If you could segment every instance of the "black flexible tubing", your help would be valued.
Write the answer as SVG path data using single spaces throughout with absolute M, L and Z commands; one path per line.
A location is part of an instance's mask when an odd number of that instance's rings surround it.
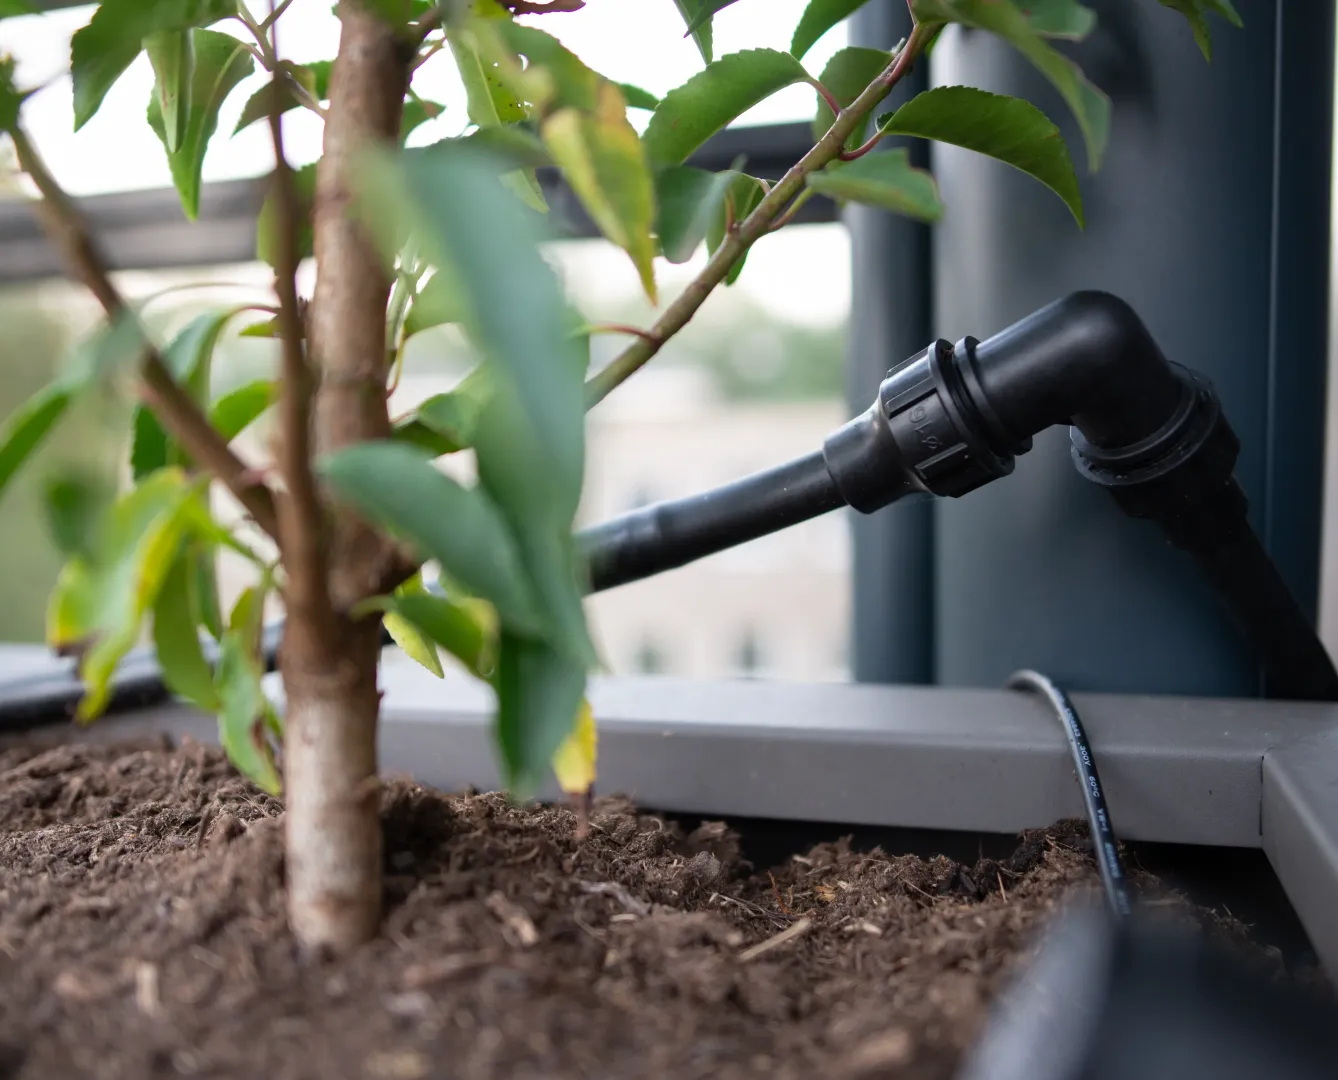
M 1066 693 L 1047 676 L 1024 668 L 1010 676 L 1006 683 L 1006 688 L 1037 693 L 1046 698 L 1064 729 L 1078 775 L 1090 826 L 1095 857 L 1108 903 L 1116 919 L 1122 920 L 1130 914 L 1131 902 L 1112 824 L 1103 789 L 1100 782 L 1094 755 L 1077 712 Z
M 694 496 L 650 505 L 580 532 L 578 542 L 587 559 L 590 591 L 597 592 L 651 576 L 813 518 L 846 505 L 829 472 L 821 450 Z

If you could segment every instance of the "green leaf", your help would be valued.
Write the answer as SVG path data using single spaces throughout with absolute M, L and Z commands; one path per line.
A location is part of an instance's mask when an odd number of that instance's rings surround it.
M 431 459 L 458 452 L 462 446 L 429 427 L 414 415 L 396 422 L 393 427 L 390 438 L 395 443 L 421 452 Z
M 434 559 L 469 591 L 493 603 L 506 623 L 536 631 L 542 625 L 512 536 L 503 515 L 482 489 L 466 489 L 440 472 L 411 448 L 388 442 L 363 442 L 344 448 L 320 462 L 320 472 L 333 491 L 362 515 L 413 544 L 422 555 Z
M 848 17 L 864 4 L 867 0 L 810 0 L 793 34 L 790 51 L 795 58 L 800 59 L 833 27 Z
M 165 91 L 157 86 L 148 108 L 148 122 L 167 148 L 169 165 L 186 216 L 193 221 L 198 215 L 202 168 L 209 142 L 216 130 L 220 108 L 233 89 L 253 72 L 254 64 L 250 52 L 235 37 L 215 31 L 198 29 L 190 31 L 195 58 L 189 97 L 189 113 L 178 147 L 172 149 L 160 103 Z
M 585 619 L 578 558 L 573 539 L 572 523 L 580 500 L 580 475 L 572 483 L 560 483 L 554 471 L 535 466 L 544 460 L 542 447 L 516 388 L 500 380 L 478 418 L 474 443 L 480 485 L 488 491 L 508 522 L 535 593 L 546 618 L 547 640 L 557 649 L 591 666 L 598 661 Z
M 314 207 L 317 172 L 317 163 L 311 163 L 294 170 L 292 174 L 293 183 L 298 205 L 297 252 L 299 260 L 311 256 L 313 249 L 313 234 L 312 215 Z M 277 261 L 277 230 L 280 226 L 280 218 L 274 195 L 272 191 L 265 198 L 257 219 L 257 258 L 271 266 L 275 266 Z
M 998 0 L 912 0 L 912 12 L 918 21 L 925 23 L 954 22 L 993 33 L 1009 43 L 1026 57 L 1057 89 L 1076 118 L 1085 140 L 1090 171 L 1098 170 L 1109 136 L 1110 104 L 1108 97 L 1088 81 L 1076 64 L 1047 44 L 1032 26 L 1020 9 L 1011 3 Z
M 481 602 L 467 600 L 462 602 L 421 591 L 396 596 L 395 606 L 399 615 L 456 658 L 473 674 L 484 677 L 490 674 L 495 664 L 495 617 L 490 617 L 490 609 Z
M 163 360 L 175 379 L 198 405 L 207 401 L 212 355 L 220 336 L 228 321 L 246 308 L 233 308 L 218 312 L 211 312 L 198 316 L 182 330 L 163 352 Z M 141 405 L 136 407 L 133 420 L 133 437 L 131 454 L 132 474 L 136 482 L 167 464 L 188 464 L 185 456 L 169 439 L 151 410 Z
M 153 610 L 153 636 L 157 660 L 163 671 L 164 680 L 171 691 L 207 711 L 217 711 L 219 702 L 214 683 L 214 673 L 204 655 L 198 631 L 200 619 L 192 603 L 194 592 L 191 579 L 194 567 L 190 552 L 184 546 L 177 554 L 159 592 Z
M 738 1 L 736 0 L 697 0 L 697 11 L 689 22 L 687 28 L 687 34 L 691 34 L 712 21 L 714 14 Z
M 1231 0 L 1159 0 L 1162 5 L 1182 14 L 1189 23 L 1195 40 L 1206 59 L 1211 60 L 1211 33 L 1207 18 L 1209 14 L 1216 14 L 1236 28 L 1242 27 L 1243 23 Z
M 272 709 L 262 689 L 263 670 L 248 642 L 246 632 L 231 628 L 223 634 L 215 682 L 219 706 L 218 718 L 220 742 L 233 765 L 245 776 L 268 794 L 277 796 L 282 788 L 268 731 Z
M 495 173 L 472 156 L 443 154 L 430 157 L 404 155 L 398 168 L 384 159 L 367 175 L 378 199 L 397 199 L 417 217 L 419 239 L 434 265 L 452 267 L 467 316 L 462 324 L 483 354 L 495 363 L 499 382 L 510 381 L 518 394 L 536 438 L 550 483 L 565 492 L 579 491 L 584 465 L 584 351 L 568 332 L 568 310 L 555 273 L 539 252 L 539 243 L 546 238 L 541 219 L 524 211 L 496 184 Z M 524 318 L 517 318 L 515 297 L 524 297 Z
M 28 399 L 6 418 L 0 428 L 0 496 L 18 470 L 43 441 L 64 414 L 74 397 L 73 389 L 65 382 L 52 382 Z
M 465 317 L 466 311 L 460 297 L 459 287 L 452 272 L 438 269 L 418 293 L 411 305 L 404 324 L 404 334 L 406 338 L 422 331 L 436 326 L 457 323 Z
M 479 417 L 493 389 L 486 366 L 481 366 L 475 369 L 450 391 L 429 398 L 420 404 L 413 417 L 445 440 L 451 448 L 440 452 L 449 453 L 472 445 Z
M 282 337 L 282 331 L 278 317 L 277 316 L 262 320 L 249 324 L 238 332 L 239 337 L 266 338 L 271 339 Z
M 305 65 L 283 60 L 281 66 L 285 79 L 271 79 L 249 98 L 233 131 L 234 135 L 258 121 L 267 121 L 276 102 L 281 113 L 303 106 L 295 90 L 294 83 L 300 86 L 317 101 L 327 100 L 329 79 L 333 62 L 323 61 Z
M 917 136 L 955 145 L 998 159 L 1038 179 L 1061 197 L 1081 227 L 1083 223 L 1083 205 L 1074 166 L 1058 128 L 1038 109 L 1027 101 L 963 86 L 951 86 L 926 90 L 898 109 L 879 129 L 887 133 Z
M 136 642 L 143 619 L 153 607 L 183 539 L 187 501 L 199 496 L 180 469 L 164 469 L 154 474 L 116 502 L 108 512 L 90 558 L 75 558 L 65 565 L 50 603 L 48 634 L 52 645 L 60 646 L 96 637 L 96 642 L 84 657 L 79 671 L 87 690 L 77 712 L 81 720 L 92 719 L 102 711 L 110 694 L 110 679 L 121 658 Z
M 483 129 L 518 123 L 528 117 L 527 109 L 502 74 L 500 63 L 483 59 L 476 45 L 457 34 L 449 34 L 448 39 L 467 97 L 467 111 L 470 120 Z M 524 203 L 541 212 L 547 208 L 537 181 L 531 171 L 517 171 L 504 176 L 504 182 Z
M 400 141 L 401 145 L 420 126 L 440 116 L 445 110 L 445 106 L 432 101 L 414 97 L 407 99 L 404 103 L 401 120 Z
M 79 130 L 95 115 L 107 93 L 142 50 L 145 39 L 156 33 L 206 26 L 237 14 L 237 0 L 101 0 L 88 23 L 74 34 L 71 40 L 71 66 L 75 130 Z
M 659 98 L 647 91 L 633 84 L 620 82 L 616 84 L 623 95 L 628 107 L 648 111 L 652 111 L 659 106 Z
M 809 78 L 802 65 L 790 54 L 768 49 L 754 49 L 731 54 L 711 63 L 686 83 L 668 93 L 655 111 L 643 137 L 646 155 L 654 167 L 681 164 L 708 139 L 752 107 L 785 87 Z
M 497 33 L 510 49 L 529 60 L 531 67 L 526 70 L 532 77 L 535 66 L 543 70 L 551 83 L 551 93 L 544 95 L 543 104 L 551 109 L 571 107 L 587 112 L 595 112 L 599 107 L 598 91 L 604 80 L 554 37 L 534 27 L 509 21 L 497 23 Z
M 438 143 L 423 149 L 427 152 L 437 151 L 452 152 L 461 151 L 478 152 L 502 166 L 529 169 L 551 165 L 552 161 L 539 138 L 523 125 L 500 125 L 495 127 L 481 128 L 463 137 L 442 140 Z
M 656 187 L 658 215 L 657 230 L 663 255 L 671 263 L 680 264 L 689 260 L 706 235 L 713 220 L 720 216 L 725 199 L 739 174 L 732 170 L 713 173 L 690 166 L 670 166 L 656 175 Z
M 258 585 L 248 587 L 241 592 L 230 614 L 227 629 L 237 634 L 243 646 L 250 655 L 258 656 L 260 645 L 260 637 L 263 629 L 264 607 L 270 584 L 269 580 L 265 579 Z
M 475 43 L 458 34 L 449 34 L 448 39 L 467 96 L 467 113 L 471 122 L 482 127 L 516 123 L 526 118 L 527 112 L 524 105 L 501 75 L 498 62 L 485 61 Z
M 546 120 L 542 128 L 544 143 L 586 211 L 606 238 L 627 252 L 637 270 L 643 288 L 652 305 L 657 302 L 654 263 L 655 247 L 652 234 L 655 222 L 655 191 L 640 139 L 627 120 L 625 103 L 617 87 L 608 82 L 599 87 L 597 108 L 591 116 L 572 108 L 561 109 Z
M 879 50 L 856 47 L 849 47 L 838 51 L 831 59 L 818 80 L 837 100 L 843 109 L 850 106 L 868 86 L 892 61 L 892 54 Z M 820 93 L 817 97 L 817 110 L 812 129 L 815 142 L 823 137 L 835 121 L 835 114 Z M 846 139 L 846 148 L 853 149 L 863 142 L 864 130 L 861 126 Z
M 385 612 L 382 620 L 398 645 L 416 661 L 439 677 L 445 677 L 435 646 L 443 647 L 462 663 L 469 672 L 480 677 L 489 677 L 495 665 L 496 614 L 485 601 L 469 597 L 460 602 L 450 597 L 426 593 L 419 573 L 390 596 L 372 598 L 365 606 Z
M 185 141 L 191 105 L 192 83 L 195 61 L 192 36 L 189 30 L 168 30 L 149 35 L 143 42 L 155 74 L 154 94 L 162 120 L 162 137 L 169 154 L 176 153 Z
M 552 756 L 570 732 L 585 694 L 586 668 L 544 642 L 527 638 L 502 630 L 495 678 L 499 703 L 497 738 L 508 787 L 521 799 L 532 797 L 543 782 Z
M 839 168 L 823 171 L 809 176 L 809 185 L 813 190 L 837 199 L 849 200 L 890 210 L 924 221 L 937 221 L 943 213 L 935 182 L 929 173 L 911 165 L 905 147 L 868 154 Z
M 37 9 L 27 0 L 0 0 L 0 19 L 37 13 Z
M 236 437 L 278 400 L 279 384 L 271 380 L 257 380 L 241 386 L 220 397 L 210 406 L 209 415 L 210 424 L 229 442 Z
M 93 541 L 115 496 L 113 486 L 103 477 L 87 470 L 65 470 L 45 483 L 44 504 L 48 526 L 57 547 L 65 557 L 91 557 Z
M 188 556 L 190 560 L 190 584 L 193 606 L 198 615 L 200 623 L 215 640 L 221 640 L 223 628 L 218 589 L 216 552 L 212 543 L 199 539 L 188 541 Z
M 696 24 L 696 28 L 688 31 L 693 38 L 705 63 L 710 64 L 713 58 L 712 23 L 709 18 L 697 25 L 697 17 L 709 0 L 673 0 L 686 25 L 690 27 Z
M 143 358 L 146 341 L 143 327 L 134 311 L 126 309 L 114 318 L 97 326 L 94 331 L 79 341 L 64 362 L 62 372 L 57 381 L 76 393 L 95 382 L 110 382 L 123 375 L 133 366 L 137 368 Z
M 1076 41 L 1085 40 L 1096 26 L 1097 18 L 1095 12 L 1074 0 L 1025 0 L 1025 3 L 1019 3 L 1031 28 L 1037 33 L 1046 37 Z
M 742 221 L 761 203 L 766 193 L 763 183 L 755 177 L 740 172 L 732 172 L 732 179 L 725 205 L 717 210 L 708 229 L 706 240 L 708 252 L 713 255 L 723 241 L 726 233 L 727 218 L 737 223 Z M 727 286 L 732 285 L 739 278 L 749 253 L 745 252 L 736 261 L 723 282 Z

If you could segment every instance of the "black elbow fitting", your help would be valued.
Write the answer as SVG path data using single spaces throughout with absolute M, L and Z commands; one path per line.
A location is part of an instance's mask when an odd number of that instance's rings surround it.
M 1268 692 L 1275 697 L 1338 701 L 1338 672 L 1249 524 L 1247 498 L 1233 474 L 1240 445 L 1207 378 L 1167 360 L 1129 305 L 1108 293 L 1079 292 L 1050 305 L 986 341 L 937 342 L 888 373 L 870 410 L 831 435 L 823 448 L 828 470 L 840 495 L 855 509 L 869 514 L 912 490 L 956 498 L 1012 471 L 1016 455 L 1029 451 L 1032 436 L 1055 424 L 1070 424 L 1073 462 L 1084 477 L 1106 488 L 1127 514 L 1156 521 L 1170 541 L 1193 556 L 1231 610 L 1265 665 Z
M 1059 422 L 1072 425 L 1075 462 L 1086 477 L 1113 489 L 1133 489 L 1118 497 L 1131 514 L 1161 517 L 1161 505 L 1230 481 L 1239 446 L 1206 379 L 1166 360 L 1133 310 L 1117 297 L 1097 292 L 1080 292 L 1056 302 L 982 343 L 968 336 L 954 346 L 942 339 L 888 373 L 870 410 L 830 436 L 823 449 L 833 480 L 849 504 L 870 513 L 905 493 L 905 484 L 937 496 L 958 497 L 1013 471 L 1015 456 L 1031 450 L 1032 436 Z M 1176 481 L 1161 486 L 1148 497 L 1150 483 L 1174 474 Z

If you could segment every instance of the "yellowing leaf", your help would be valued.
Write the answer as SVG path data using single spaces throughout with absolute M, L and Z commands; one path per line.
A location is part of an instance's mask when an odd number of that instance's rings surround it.
M 643 287 L 652 303 L 657 302 L 653 263 L 655 250 L 652 234 L 655 224 L 654 184 L 639 139 L 626 118 L 626 105 L 618 88 L 607 82 L 599 87 L 597 110 L 590 117 L 570 108 L 558 111 L 543 124 L 544 143 L 588 213 L 605 237 L 628 253 L 638 271 Z
M 393 640 L 404 653 L 438 678 L 444 678 L 444 671 L 435 646 L 422 631 L 402 616 L 394 612 L 388 612 L 383 617 L 383 624 Z
M 560 787 L 566 794 L 581 796 L 590 792 L 596 779 L 597 739 L 596 727 L 591 707 L 588 700 L 583 700 L 571 731 L 553 755 L 552 765 Z

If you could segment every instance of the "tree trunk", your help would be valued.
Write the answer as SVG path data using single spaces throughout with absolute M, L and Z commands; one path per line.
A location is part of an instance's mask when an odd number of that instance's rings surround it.
M 381 912 L 381 839 L 376 743 L 378 706 L 379 623 L 369 619 L 353 625 L 342 619 L 336 655 L 309 652 L 300 628 L 287 623 L 282 662 L 286 699 L 284 757 L 286 804 L 286 846 L 289 920 L 298 939 L 308 950 L 342 952 L 373 937 L 378 929 Z
M 353 605 L 376 591 L 395 550 L 371 528 L 342 510 L 330 514 L 328 591 L 335 627 L 317 625 L 307 610 L 289 611 L 282 662 L 286 698 L 285 769 L 289 923 L 301 943 L 309 949 L 345 951 L 376 934 L 381 912 L 381 849 L 376 747 L 378 707 L 379 622 L 374 618 L 355 623 L 347 616 Z M 413 50 L 357 0 L 340 0 L 341 41 L 333 69 L 322 159 L 318 166 L 313 228 L 317 280 L 307 322 L 310 357 L 319 379 L 314 405 L 314 450 L 319 455 L 359 441 L 387 437 L 390 427 L 386 398 L 386 307 L 391 282 L 374 243 L 351 213 L 355 156 L 370 144 L 396 141 Z

